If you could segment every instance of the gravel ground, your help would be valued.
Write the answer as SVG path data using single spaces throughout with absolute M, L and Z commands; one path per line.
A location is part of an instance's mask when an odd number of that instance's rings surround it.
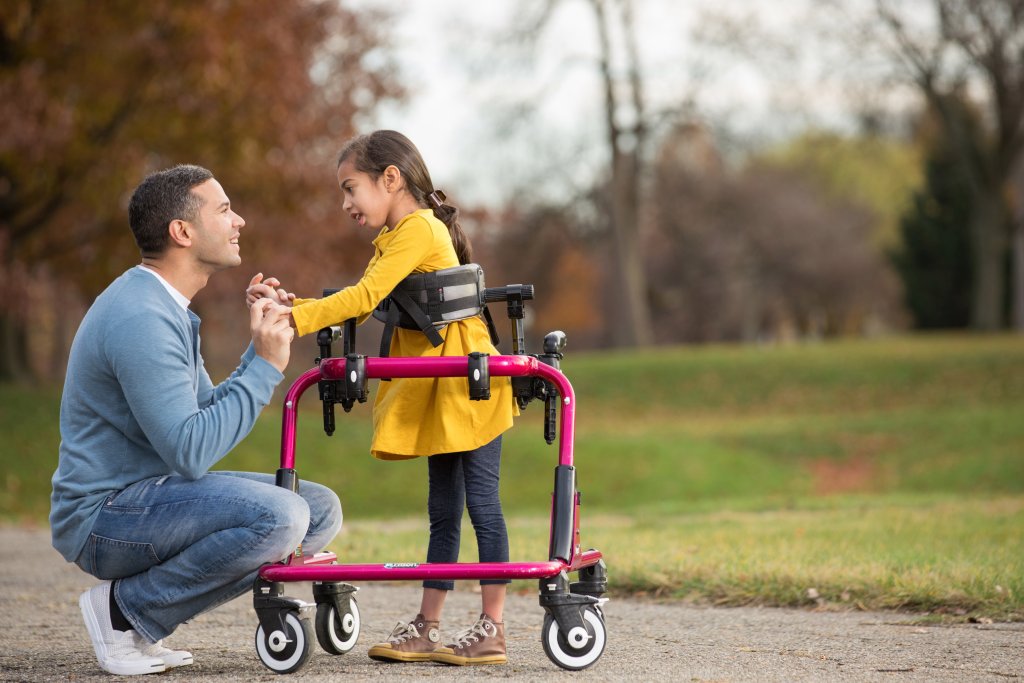
M 590 669 L 575 673 L 564 672 L 548 660 L 539 641 L 543 615 L 535 596 L 510 595 L 505 617 L 510 664 L 503 666 L 462 668 L 433 664 L 381 664 L 366 657 L 366 649 L 418 606 L 418 587 L 407 584 L 363 584 L 357 596 L 364 627 L 354 651 L 336 658 L 317 648 L 307 665 L 297 674 L 304 681 L 366 680 L 381 678 L 468 680 L 515 677 L 532 681 L 565 680 L 568 676 L 592 681 L 661 680 L 696 681 L 1004 681 L 1024 678 L 1024 623 L 923 626 L 902 614 L 746 608 L 706 608 L 613 598 L 605 607 L 609 643 L 602 658 Z M 77 596 L 96 581 L 62 559 L 50 546 L 48 530 L 0 527 L 0 546 L 9 549 L 0 556 L 0 605 L 7 616 L 0 624 L 0 681 L 78 681 L 111 680 L 97 665 L 77 607 Z M 167 644 L 193 651 L 196 664 L 159 674 L 160 680 L 237 682 L 282 680 L 261 665 L 252 644 L 257 619 L 246 596 L 180 627 Z M 455 591 L 449 599 L 442 630 L 446 635 L 471 623 L 479 611 L 479 596 L 468 589 Z M 296 585 L 293 595 L 310 600 L 309 586 Z M 609 561 L 610 580 L 614 582 L 614 563 Z

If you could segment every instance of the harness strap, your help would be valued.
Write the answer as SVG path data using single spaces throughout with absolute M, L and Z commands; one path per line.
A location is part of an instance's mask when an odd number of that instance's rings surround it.
M 440 346 L 444 341 L 430 319 L 405 291 L 400 288 L 395 288 L 391 295 L 392 304 L 389 308 L 381 343 L 380 353 L 381 357 L 388 357 L 394 328 L 398 325 L 400 317 L 403 312 L 413 319 L 418 328 L 423 332 L 434 347 Z
M 482 315 L 487 324 L 490 340 L 496 345 L 499 339 L 492 319 L 482 298 L 483 286 L 483 271 L 477 264 L 465 264 L 460 266 L 423 273 L 413 273 L 402 280 L 384 300 L 380 302 L 373 312 L 373 317 L 385 323 L 380 348 L 380 357 L 388 357 L 395 327 L 421 330 L 435 348 L 444 342 L 438 330 L 447 323 Z
M 441 318 L 441 289 L 443 286 L 437 274 L 437 271 L 422 273 L 422 286 L 426 296 L 426 314 L 428 318 L 432 320 Z
M 388 357 L 395 327 L 397 326 L 401 315 L 401 311 L 397 305 L 392 304 L 387 313 L 381 339 L 379 353 L 380 357 Z
M 486 323 L 488 330 L 491 342 L 496 348 L 499 343 L 499 339 L 495 325 L 489 309 L 485 304 L 482 313 Z

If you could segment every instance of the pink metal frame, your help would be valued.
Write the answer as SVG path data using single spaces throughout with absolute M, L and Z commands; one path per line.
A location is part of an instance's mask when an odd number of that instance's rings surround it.
M 284 563 L 265 566 L 259 576 L 270 581 L 338 581 L 458 579 L 538 579 L 557 575 L 560 571 L 574 571 L 597 563 L 603 555 L 597 550 L 579 551 L 576 542 L 578 535 L 578 506 L 574 506 L 572 556 L 566 561 L 555 559 L 543 562 L 473 563 L 433 563 L 333 564 L 335 557 L 331 552 L 302 557 L 293 556 Z M 489 356 L 489 374 L 493 377 L 539 377 L 556 385 L 561 401 L 561 426 L 558 450 L 558 465 L 572 466 L 575 416 L 575 396 L 572 386 L 562 373 L 530 356 Z M 345 358 L 325 358 L 317 367 L 306 372 L 295 381 L 286 395 L 283 417 L 280 468 L 294 470 L 298 402 L 303 393 L 322 379 L 334 380 L 345 379 Z M 373 358 L 366 358 L 366 374 L 368 378 L 406 378 L 467 377 L 469 368 L 467 357 L 405 358 Z

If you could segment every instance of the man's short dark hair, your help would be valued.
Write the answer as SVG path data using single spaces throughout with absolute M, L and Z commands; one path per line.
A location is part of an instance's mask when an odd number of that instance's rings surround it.
M 167 247 L 169 238 L 168 225 L 175 220 L 194 221 L 202 205 L 202 199 L 190 190 L 214 177 L 208 169 L 194 165 L 179 165 L 147 176 L 133 192 L 129 205 L 129 223 L 142 256 L 155 256 L 163 253 Z

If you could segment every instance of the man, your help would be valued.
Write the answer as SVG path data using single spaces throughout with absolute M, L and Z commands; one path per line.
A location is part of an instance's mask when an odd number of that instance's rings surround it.
M 110 673 L 128 675 L 151 673 L 192 663 L 190 652 L 165 648 L 161 642 L 186 620 L 250 591 L 259 566 L 286 558 L 300 542 L 310 551 L 322 550 L 341 527 L 341 508 L 336 494 L 321 485 L 301 481 L 298 495 L 275 485 L 272 474 L 208 471 L 249 433 L 262 408 L 268 403 L 288 361 L 293 333 L 288 321 L 289 310 L 266 298 L 250 307 L 251 342 L 232 376 L 213 387 L 200 354 L 199 318 L 186 307 L 213 273 L 240 264 L 239 237 L 245 221 L 233 211 L 222 187 L 207 169 L 185 164 L 148 176 L 132 194 L 128 219 L 143 261 L 120 276 L 96 299 L 83 320 L 72 346 L 61 405 L 61 442 L 58 467 L 54 475 L 50 517 L 53 545 L 63 556 L 103 582 L 81 595 L 79 603 L 100 666 Z

